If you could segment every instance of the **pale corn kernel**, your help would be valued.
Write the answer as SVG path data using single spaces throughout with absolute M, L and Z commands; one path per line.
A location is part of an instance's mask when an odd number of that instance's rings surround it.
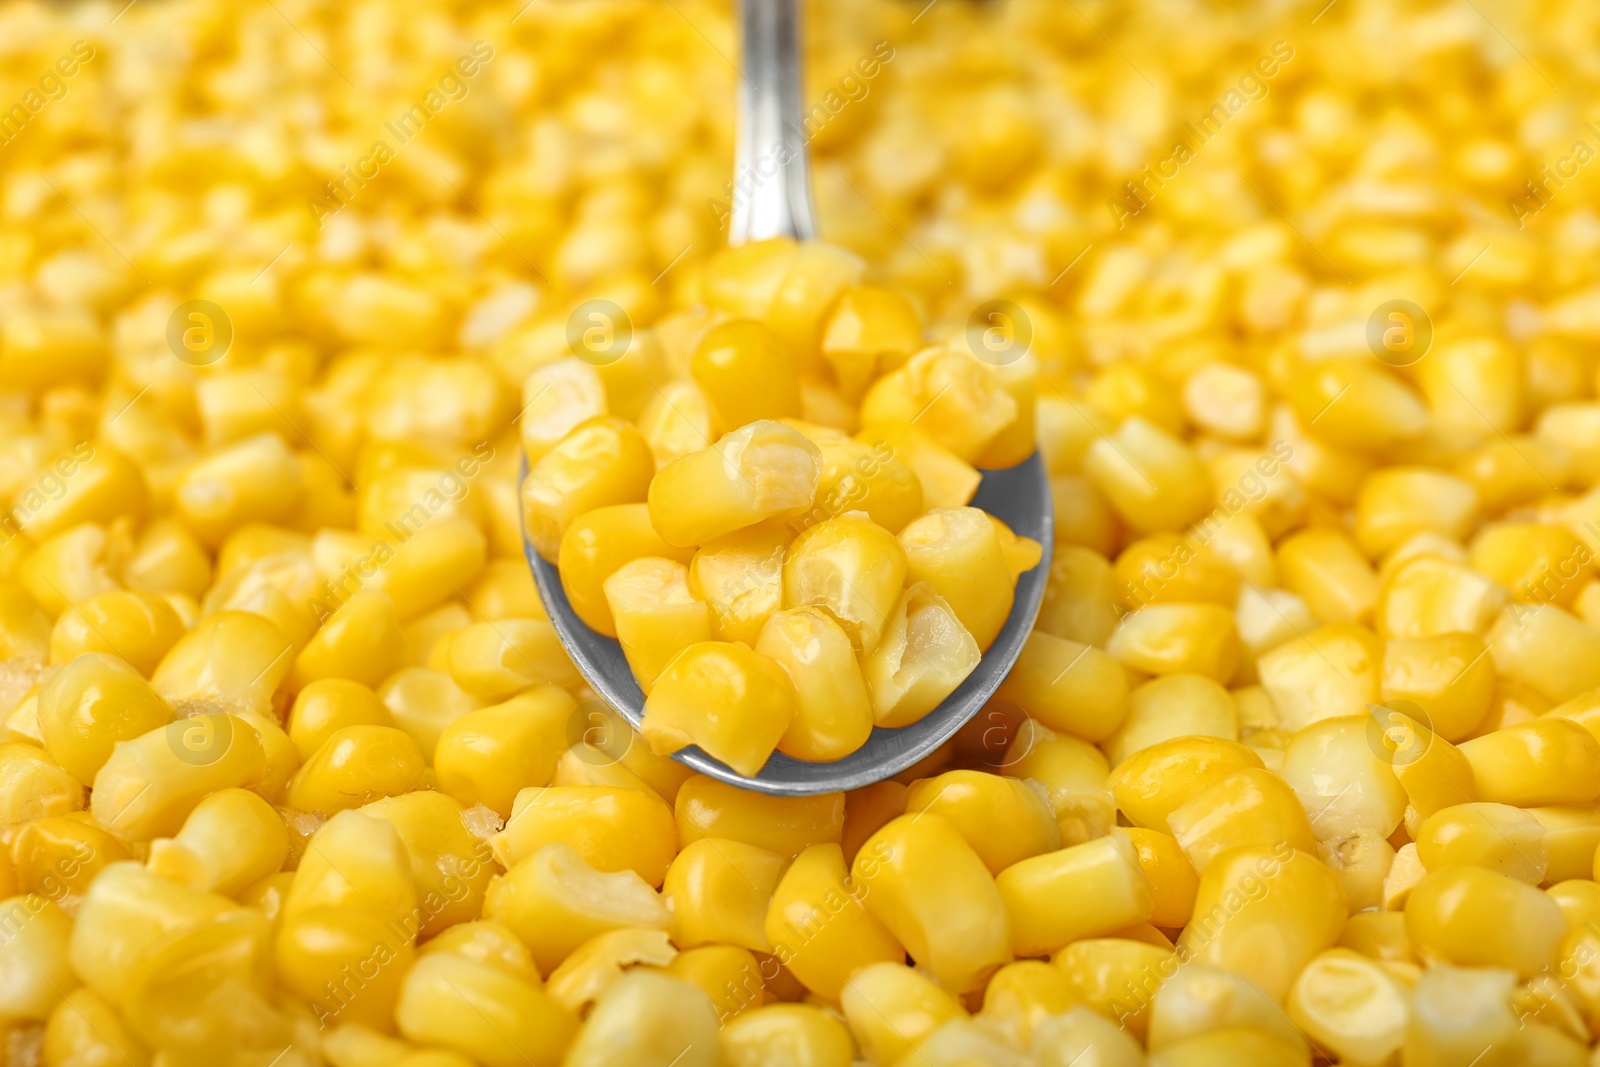
M 1140 1067 L 1145 1063 L 1143 1051 L 1136 1040 L 1110 1020 L 1089 1008 L 1077 1006 L 1041 1022 L 1035 1030 L 1033 1045 L 1040 1067 L 1071 1067 L 1075 1062 L 1084 1067 L 1092 1063 L 1099 1067 Z
M 1285 729 L 1295 730 L 1324 719 L 1364 714 L 1367 706 L 1379 699 L 1383 666 L 1384 643 L 1370 630 L 1356 623 L 1332 623 L 1281 644 L 1261 657 L 1258 664 L 1262 687 L 1271 695 Z
M 660 886 L 678 846 L 672 811 L 662 798 L 636 790 L 604 787 L 530 787 L 519 793 L 506 827 L 490 841 L 496 860 L 509 869 L 555 842 L 573 847 L 588 866 L 602 872 L 633 871 L 652 887 Z
M 946 1022 L 963 1017 L 965 1012 L 960 1003 L 948 992 L 926 976 L 897 962 L 881 962 L 862 967 L 850 977 L 839 998 L 846 1020 L 870 1063 L 882 1067 L 906 1062 L 905 1057 L 915 1054 L 916 1046 Z
M 14 577 L 36 604 L 53 620 L 74 604 L 121 587 L 113 574 L 112 564 L 119 550 L 113 532 L 97 524 L 82 524 L 45 540 L 28 552 L 15 566 Z M 22 536 L 11 541 L 18 551 L 26 550 L 31 542 Z
M 1390 842 L 1373 830 L 1363 828 L 1342 836 L 1321 838 L 1318 842 L 1318 855 L 1335 875 L 1344 891 L 1348 903 L 1353 912 L 1381 907 L 1386 879 L 1393 866 L 1397 851 Z
M 570 357 L 547 364 L 534 370 L 523 383 L 521 402 L 517 422 L 523 447 L 530 464 L 535 463 L 575 428 L 586 420 L 607 414 L 607 404 L 604 386 L 599 371 L 581 359 Z
M 1074 844 L 1106 835 L 1115 823 L 1115 805 L 1107 785 L 1108 765 L 1104 754 L 1092 745 L 1073 737 L 1055 734 L 1030 720 L 1025 720 L 1006 755 L 1005 768 L 1018 777 L 1035 779 L 1044 783 L 1049 790 L 1063 844 Z
M 1419 857 L 1416 843 L 1410 842 L 1397 849 L 1389 871 L 1384 880 L 1381 906 L 1386 911 L 1401 911 L 1405 908 L 1411 892 L 1427 873 Z
M 1600 632 L 1553 604 L 1526 606 L 1515 604 L 1507 606 L 1484 637 L 1501 678 L 1522 683 L 1555 704 L 1600 686 Z
M 1458 741 L 1472 734 L 1488 712 L 1495 688 L 1494 662 L 1483 640 L 1473 634 L 1457 632 L 1421 638 L 1393 639 L 1386 643 L 1383 665 L 1382 699 L 1387 702 L 1406 701 L 1425 713 L 1429 726 L 1448 741 Z
M 550 622 L 542 619 L 503 619 L 473 624 L 455 632 L 450 642 L 448 657 L 450 675 L 462 690 L 481 700 L 492 701 L 502 700 L 533 686 L 574 686 L 581 680 Z
M 578 1027 L 577 1020 L 537 985 L 480 962 L 447 952 L 423 956 L 405 975 L 394 1013 L 402 1033 L 414 1042 L 447 1047 L 489 1067 L 521 1066 L 556 1067 Z
M 1113 835 L 1029 858 L 1010 865 L 995 880 L 1010 919 L 1014 949 L 1020 956 L 1044 955 L 1080 938 L 1102 936 L 1152 917 L 1154 902 L 1131 841 L 1123 835 Z
M 1201 603 L 1150 604 L 1125 616 L 1106 642 L 1106 651 L 1125 666 L 1152 674 L 1194 673 L 1225 683 L 1231 679 L 1238 665 L 1240 650 L 1238 631 L 1231 612 L 1217 605 Z
M 870 424 L 857 433 L 856 439 L 874 449 L 877 454 L 887 454 L 906 464 L 916 476 L 921 488 L 923 506 L 930 508 L 951 508 L 966 506 L 976 493 L 982 476 L 973 465 L 908 422 Z
M 84 895 L 103 869 L 110 864 L 131 858 L 128 848 L 117 838 L 96 825 L 82 812 L 70 812 L 65 814 L 31 819 L 14 830 L 10 843 L 8 863 L 0 859 L 0 891 L 35 893 L 47 898 L 71 915 L 76 915 Z
M 690 591 L 710 608 L 714 634 L 718 639 L 755 644 L 769 616 L 783 606 L 783 564 L 795 532 L 786 522 L 770 520 L 712 540 L 693 553 L 688 579 Z
M 1403 912 L 1378 910 L 1355 913 L 1350 916 L 1339 942 L 1341 947 L 1349 948 L 1371 959 L 1389 962 L 1416 963 L 1416 958 L 1405 929 Z
M 128 840 L 145 841 L 177 833 L 190 812 L 207 795 L 221 788 L 249 786 L 261 780 L 267 771 L 266 755 L 257 732 L 244 720 L 231 715 L 211 714 L 182 719 L 152 729 L 117 746 L 94 777 L 90 808 L 97 824 Z
M 276 626 L 261 616 L 245 612 L 222 611 L 203 620 L 179 639 L 151 676 L 151 687 L 181 715 L 192 711 L 271 711 L 273 695 L 293 668 L 293 646 Z
M 850 1032 L 838 1018 L 819 1007 L 806 1004 L 772 1004 L 752 1009 L 729 1021 L 718 1034 L 722 1055 L 727 1067 L 847 1067 L 852 1061 L 854 1046 Z
M 106 1001 L 88 988 L 80 988 L 66 994 L 52 1011 L 42 1037 L 42 1053 L 46 1064 L 113 1064 L 125 1061 L 131 1067 L 149 1067 L 150 1055 L 139 1040 Z
M 1355 538 L 1370 558 L 1379 558 L 1418 533 L 1433 532 L 1460 543 L 1476 524 L 1479 512 L 1479 494 L 1470 482 L 1444 472 L 1427 468 L 1402 466 L 1379 469 L 1364 481 L 1355 503 Z
M 61 767 L 85 784 L 92 782 L 119 742 L 130 740 L 172 721 L 173 711 L 131 665 L 114 655 L 91 650 L 66 663 L 41 686 L 38 696 L 37 723 L 46 750 Z
M 595 870 L 569 845 L 551 842 L 491 882 L 483 911 L 484 917 L 505 924 L 527 945 L 541 974 L 550 974 L 578 947 L 598 934 L 630 926 L 666 930 L 671 926 L 671 913 L 659 896 L 631 869 L 606 874 Z
M 1467 803 L 1444 808 L 1430 815 L 1417 830 L 1415 837 L 1418 858 L 1428 871 L 1463 865 L 1483 867 L 1535 886 L 1543 882 L 1549 865 L 1545 848 L 1545 829 L 1531 813 L 1508 805 L 1495 803 Z M 1592 874 L 1593 850 L 1589 854 L 1588 873 Z
M 1278 547 L 1278 561 L 1284 587 L 1302 598 L 1318 623 L 1363 622 L 1367 620 L 1376 602 L 1379 586 L 1372 568 L 1353 541 L 1337 530 L 1314 529 L 1297 533 L 1284 540 Z
M 1278 776 L 1260 767 L 1243 767 L 1197 791 L 1169 813 L 1166 823 L 1196 871 L 1204 876 L 1212 861 L 1235 849 L 1282 847 L 1315 854 L 1315 834 L 1306 814 L 1292 788 Z
M 878 377 L 904 364 L 922 345 L 922 326 L 914 308 L 902 294 L 882 287 L 862 284 L 843 291 L 824 323 L 820 344 L 820 354 L 846 399 L 857 400 Z
M 1259 378 L 1248 369 L 1221 363 L 1209 363 L 1200 368 L 1184 382 L 1182 397 L 1185 410 L 1191 420 L 1211 434 L 1236 440 L 1249 441 L 1258 437 L 1265 423 L 1265 390 Z
M 648 696 L 655 681 L 678 654 L 691 645 L 712 640 L 710 614 L 706 604 L 690 593 L 687 566 L 670 559 L 644 556 L 624 564 L 605 579 L 603 586 L 615 629 L 630 668 L 642 691 Z
M 1520 1023 L 1510 1006 L 1516 978 L 1510 971 L 1498 968 L 1437 965 L 1428 968 L 1414 989 L 1411 1002 L 1412 1019 L 1402 1051 L 1405 1061 L 1420 1063 L 1470 1062 L 1473 1056 L 1483 1057 L 1486 1050 L 1495 1050 L 1494 1059 L 1503 1053 L 1505 1062 L 1512 1063 Z
M 861 514 L 847 514 L 813 525 L 798 536 L 790 547 L 782 567 L 783 607 L 788 608 L 816 607 L 829 613 L 842 625 L 858 653 L 870 656 L 892 625 L 905 625 L 902 588 L 907 578 L 907 556 L 896 538 Z
M 1116 626 L 1119 616 L 1115 604 L 1117 598 L 1113 568 L 1099 552 L 1089 548 L 1058 544 L 1053 553 L 1050 573 L 1035 629 L 1083 644 L 1102 647 Z
M 820 449 L 822 460 L 814 507 L 792 523 L 797 528 L 853 510 L 866 512 L 872 520 L 895 534 L 924 511 L 923 489 L 913 469 L 895 454 L 894 449 L 886 442 L 867 444 L 835 429 L 787 418 L 785 422 L 806 435 Z
M 802 851 L 782 874 L 768 904 L 763 930 L 775 957 L 805 988 L 829 1001 L 838 1001 L 852 976 L 881 963 L 902 964 L 906 951 L 885 924 L 863 907 L 866 890 L 859 874 L 847 868 L 838 844 L 816 844 Z M 857 854 L 858 863 L 868 856 L 875 865 L 887 859 L 890 850 L 873 847 Z
M 1319 841 L 1341 838 L 1360 830 L 1369 830 L 1386 839 L 1403 820 L 1407 797 L 1384 749 L 1374 752 L 1371 737 L 1372 717 L 1364 715 L 1320 720 L 1296 732 L 1286 751 L 1280 776 L 1293 788 L 1310 817 L 1312 830 Z
M 852 864 L 851 877 L 862 887 L 864 908 L 906 946 L 909 955 L 953 991 L 968 992 L 981 987 L 991 973 L 1011 958 L 1013 934 L 1019 932 L 1008 915 L 1008 907 L 983 861 L 943 816 L 931 813 L 900 815 L 867 840 Z
M 921 431 L 968 463 L 975 463 L 987 447 L 1018 416 L 1018 405 L 992 369 L 968 353 L 935 346 L 917 353 L 905 364 L 878 379 L 866 392 L 860 410 L 863 424 L 916 423 Z
M 975 771 L 956 770 L 911 783 L 904 797 L 904 811 L 908 814 L 931 812 L 945 817 L 995 876 L 1015 863 L 1059 848 L 1060 836 L 1052 805 L 1044 788 L 1037 783 Z
M 1478 866 L 1452 866 L 1427 873 L 1412 889 L 1404 907 L 1408 934 L 1424 957 L 1460 966 L 1508 968 L 1526 981 L 1553 964 L 1566 926 L 1560 910 L 1548 896 L 1528 884 Z
M 1077 994 L 1060 968 L 1039 960 L 1023 960 L 1007 964 L 994 974 L 984 991 L 981 1016 L 998 1024 L 1013 1043 L 1026 1048 L 1030 1044 L 1036 1029 L 1052 1017 L 1063 1014 L 1077 1003 Z
M 837 760 L 864 746 L 873 726 L 873 714 L 867 687 L 847 633 L 832 617 L 819 609 L 803 608 L 776 612 L 767 619 L 754 646 L 756 652 L 771 659 L 788 673 L 796 692 L 796 714 L 776 746 L 786 755 L 803 760 Z
M 279 869 L 288 855 L 288 834 L 280 815 L 260 796 L 245 789 L 231 788 L 215 792 L 197 804 L 175 836 L 152 841 L 147 867 L 174 882 L 232 897 L 253 883 Z
M 709 446 L 715 438 L 712 429 L 709 403 L 694 382 L 683 379 L 675 379 L 659 384 L 638 419 L 638 426 L 649 444 L 658 471 L 674 461 Z
M 919 721 L 953 693 L 978 665 L 981 651 L 952 609 L 928 582 L 916 582 L 902 593 L 890 613 L 881 636 L 862 663 L 862 672 L 870 697 L 873 720 L 878 727 L 900 727 Z
M 157 594 L 115 590 L 78 602 L 60 615 L 50 636 L 50 661 L 60 665 L 85 652 L 107 653 L 122 657 L 141 674 L 149 675 L 187 627 L 167 599 Z
M 1292 1045 L 1303 1045 L 1305 1040 L 1277 1003 L 1271 999 L 1244 974 L 1203 964 L 1191 962 L 1173 971 L 1155 992 L 1150 1014 L 1148 1044 L 1153 1053 L 1161 1052 L 1215 1032 L 1247 1028 L 1276 1037 Z
M 1421 638 L 1452 632 L 1487 633 L 1508 598 L 1505 591 L 1491 580 L 1456 562 L 1434 556 L 1421 556 L 1410 560 L 1391 571 L 1381 584 L 1378 601 L 1374 609 L 1374 626 L 1379 634 L 1388 638 Z M 1518 606 L 1519 611 L 1531 610 Z
M 664 930 L 624 928 L 600 934 L 588 941 L 551 973 L 545 987 L 553 999 L 568 1010 L 581 1015 L 613 985 L 629 967 L 640 964 L 666 968 L 679 955 Z M 528 969 L 536 985 L 537 975 L 528 956 Z M 506 933 L 526 956 L 526 951 L 507 929 Z
M 1586 806 L 1545 806 L 1526 810 L 1537 821 L 1542 831 L 1543 853 L 1548 864 L 1543 881 L 1558 883 L 1572 879 L 1592 877 L 1594 870 L 1593 857 L 1600 848 L 1600 821 L 1593 808 Z
M 1098 438 L 1087 450 L 1083 462 L 1084 472 L 1109 501 L 1117 513 L 1133 530 L 1144 532 L 1182 528 L 1204 516 L 1213 504 L 1210 478 L 1190 448 L 1172 435 L 1139 417 L 1126 419 L 1113 434 Z
M 664 540 L 679 547 L 697 546 L 765 519 L 803 514 L 814 502 L 822 461 L 819 449 L 800 432 L 780 423 L 759 421 L 724 435 L 714 445 L 681 457 L 661 469 L 649 484 L 648 501 L 651 523 Z
M 1409 1022 L 1408 998 L 1402 985 L 1377 963 L 1347 949 L 1333 948 L 1313 959 L 1301 972 L 1290 991 L 1286 1007 L 1289 1016 L 1305 1035 L 1349 1064 L 1380 1064 L 1392 1059 L 1404 1045 Z
M 1239 731 L 1236 707 L 1229 692 L 1210 678 L 1195 674 L 1169 674 L 1144 683 L 1130 692 L 1127 703 L 1127 715 L 1117 730 L 1103 742 L 1112 764 L 1119 766 L 1134 755 L 1150 747 L 1175 738 L 1189 736 L 1214 737 L 1229 741 L 1238 741 Z
M 615 623 L 604 593 L 604 581 L 624 564 L 642 557 L 661 557 L 687 565 L 700 553 L 671 546 L 661 539 L 650 524 L 647 504 L 632 503 L 597 508 L 575 517 L 562 535 L 557 561 L 562 587 L 574 612 L 588 625 L 605 636 L 616 637 Z M 482 596 L 474 596 L 471 601 L 484 611 L 489 611 Z M 518 571 L 525 579 L 527 571 L 518 564 Z
M 41 541 L 86 522 L 108 523 L 122 515 L 142 519 L 147 509 L 148 494 L 143 473 L 136 463 L 119 451 L 103 445 L 98 448 L 85 444 L 68 453 L 47 461 L 47 469 L 61 475 L 62 489 L 59 495 L 46 496 L 37 507 L 21 511 L 20 528 L 36 540 Z
M 579 515 L 600 507 L 643 502 L 656 470 L 647 440 L 630 422 L 613 416 L 600 416 L 582 422 L 534 462 L 520 488 L 525 535 L 547 561 L 556 562 L 565 531 Z

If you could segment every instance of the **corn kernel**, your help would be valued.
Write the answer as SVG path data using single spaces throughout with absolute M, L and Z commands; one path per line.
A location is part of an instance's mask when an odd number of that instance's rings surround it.
M 1478 793 L 1483 800 L 1523 807 L 1590 803 L 1600 789 L 1600 745 L 1589 732 L 1567 718 L 1549 717 L 1512 726 L 1465 742 L 1459 748 L 1472 767 Z
M 485 805 L 502 818 L 509 818 L 517 793 L 525 787 L 549 785 L 557 760 L 570 739 L 569 732 L 578 705 L 567 693 L 551 685 L 526 691 L 504 703 L 468 712 L 442 729 L 433 759 L 436 787 L 465 805 Z
M 750 793 L 702 775 L 694 775 L 684 782 L 676 795 L 675 808 L 678 837 L 681 846 L 703 838 L 728 838 L 754 845 L 785 857 L 793 857 L 812 845 L 840 842 L 845 814 L 845 794 L 834 793 L 789 797 Z
M 722 1057 L 727 1067 L 850 1067 L 854 1048 L 849 1030 L 834 1016 L 815 1006 L 802 1004 L 772 1004 L 751 1009 L 728 1021 L 719 1034 Z
M 1293 731 L 1324 719 L 1365 714 L 1367 705 L 1378 701 L 1383 667 L 1383 642 L 1369 630 L 1355 623 L 1332 623 L 1287 642 L 1261 657 L 1258 666 L 1263 686 L 1273 698 L 1284 727 Z
M 533 686 L 575 686 L 579 677 L 551 624 L 544 619 L 502 619 L 473 624 L 455 632 L 449 645 L 448 662 L 450 675 L 464 692 L 485 701 L 500 701 Z
M 994 876 L 1023 859 L 1058 849 L 1061 840 L 1053 809 L 1044 790 L 1035 783 L 980 772 L 957 770 L 915 782 L 906 790 L 904 811 L 908 814 L 930 812 L 943 816 L 969 844 Z
M 903 591 L 889 615 L 880 640 L 874 642 L 861 667 L 870 697 L 874 723 L 884 727 L 902 727 L 920 720 L 951 694 L 975 669 L 981 656 L 977 645 L 947 604 L 928 583 L 918 582 Z
M 1078 938 L 1102 936 L 1153 916 L 1153 897 L 1138 863 L 1136 850 L 1127 837 L 1113 835 L 1020 861 L 1004 870 L 995 881 L 1010 916 L 1016 953 L 1026 956 L 1047 954 Z
M 1295 791 L 1311 818 L 1311 827 L 1318 840 L 1336 839 L 1363 829 L 1373 831 L 1380 837 L 1388 837 L 1403 820 L 1407 797 L 1390 764 L 1373 751 L 1368 716 L 1323 719 L 1297 732 L 1285 753 L 1281 776 Z
M 1471 803 L 1446 807 L 1432 814 L 1421 824 L 1416 835 L 1417 856 L 1428 871 L 1465 865 L 1482 867 L 1535 886 L 1544 881 L 1548 863 L 1544 843 L 1545 829 L 1530 813 L 1504 804 Z
M 845 1017 L 869 1062 L 879 1067 L 905 1062 L 916 1046 L 946 1022 L 963 1017 L 966 1013 L 951 994 L 919 972 L 898 963 L 882 962 L 860 968 L 849 980 L 839 997 Z
M 867 391 L 860 408 L 863 424 L 917 423 L 920 430 L 965 461 L 975 463 L 990 443 L 1018 416 L 1018 404 L 1006 390 L 997 374 L 968 353 L 936 347 L 917 352 L 907 363 L 878 379 Z
M 423 779 L 424 757 L 416 741 L 404 731 L 388 726 L 351 726 L 335 731 L 299 769 L 289 783 L 287 799 L 291 808 L 328 814 L 360 806 L 377 797 L 398 795 L 420 787 Z
M 625 563 L 644 557 L 662 557 L 687 565 L 697 554 L 686 549 L 674 548 L 661 539 L 650 523 L 647 504 L 630 503 L 596 508 L 572 518 L 561 539 L 557 560 L 562 586 L 573 609 L 584 622 L 605 636 L 616 637 L 615 623 L 604 593 L 604 581 Z M 481 595 L 472 601 L 486 610 Z
M 172 711 L 131 665 L 111 654 L 96 651 L 84 653 L 65 665 L 42 686 L 39 693 L 38 724 L 46 749 L 57 763 L 81 782 L 91 783 L 120 741 L 130 740 L 172 721 Z
M 604 589 L 614 625 L 628 663 L 643 692 L 648 695 L 656 679 L 686 647 L 712 640 L 710 615 L 705 603 L 693 597 L 688 586 L 688 567 L 671 559 L 645 557 L 625 563 L 604 581 Z
M 148 868 L 172 881 L 199 889 L 233 897 L 253 883 L 279 869 L 288 855 L 288 834 L 281 817 L 261 796 L 244 789 L 230 788 L 211 794 L 193 808 L 175 837 L 159 839 L 151 843 Z
M 602 872 L 632 870 L 652 886 L 660 886 L 678 846 L 671 811 L 660 798 L 635 790 L 598 787 L 531 787 L 520 792 L 504 830 L 491 841 L 496 858 L 508 869 L 556 841 L 575 848 L 586 864 Z
M 579 424 L 533 464 L 522 486 L 523 515 L 528 538 L 545 559 L 556 562 L 563 535 L 579 514 L 601 507 L 640 502 L 645 496 L 656 468 L 644 436 L 629 422 L 604 415 Z
M 676 1060 L 680 1067 L 715 1067 L 718 1062 L 717 1017 L 708 997 L 697 987 L 662 974 L 637 969 L 620 978 L 599 1001 L 561 1063 L 568 1067 L 603 1067 L 616 1063 L 666 1065 Z M 502 1067 L 498 1061 L 485 1061 L 488 1067 Z M 555 1056 L 539 1062 L 557 1063 Z
M 862 906 L 868 889 L 860 876 L 846 869 L 841 851 L 836 844 L 818 844 L 803 850 L 780 878 L 770 900 L 763 929 L 775 958 L 808 989 L 827 1000 L 838 1000 L 847 980 L 862 968 L 888 960 L 899 966 L 906 952 L 887 927 Z M 887 850 L 861 851 L 856 860 L 869 856 L 878 864 Z
M 876 455 L 887 454 L 906 464 L 916 476 L 921 488 L 922 503 L 925 508 L 952 508 L 966 506 L 977 492 L 982 476 L 973 465 L 908 422 L 869 424 L 856 435 L 857 440 L 871 447 Z
M 1133 530 L 1143 533 L 1181 529 L 1201 518 L 1212 505 L 1211 479 L 1187 445 L 1141 417 L 1128 418 L 1113 434 L 1102 436 L 1091 444 L 1083 459 L 1084 472 Z
M 771 755 L 796 713 L 796 693 L 787 673 L 775 662 L 735 643 L 707 641 L 690 645 L 671 662 L 657 679 L 646 702 L 641 732 L 657 754 L 666 754 L 694 744 L 747 777 L 756 774 Z
M 800 396 L 794 356 L 784 342 L 759 322 L 737 318 L 712 327 L 700 340 L 690 361 L 690 373 L 710 404 L 713 426 L 724 433 L 757 420 L 799 416 Z
M 730 432 L 706 449 L 686 455 L 662 468 L 649 484 L 648 503 L 652 525 L 667 543 L 683 547 L 698 545 L 769 518 L 800 515 L 813 505 L 821 465 L 821 452 L 801 432 L 779 423 L 760 421 Z
M 821 609 L 803 608 L 776 612 L 768 618 L 755 645 L 755 651 L 777 663 L 788 673 L 796 692 L 796 714 L 778 743 L 778 750 L 800 760 L 836 760 L 859 749 L 866 742 L 874 722 L 867 688 L 846 631 Z
M 374 686 L 404 665 L 403 653 L 404 641 L 392 601 L 384 593 L 362 589 L 330 615 L 296 658 L 289 685 L 299 691 L 314 682 L 330 678 L 346 678 L 366 686 Z
M 1429 872 L 1412 890 L 1405 905 L 1406 927 L 1411 940 L 1425 956 L 1459 966 L 1508 968 L 1527 980 L 1554 963 L 1566 923 L 1557 905 L 1537 889 L 1492 870 L 1475 866 L 1451 866 Z
M 1156 678 L 1139 686 L 1129 695 L 1127 715 L 1119 729 L 1103 742 L 1112 761 L 1119 765 L 1143 749 L 1178 737 L 1207 736 L 1231 741 L 1237 740 L 1239 733 L 1237 709 L 1229 692 L 1212 679 L 1195 674 L 1179 673 Z
M 484 963 L 450 953 L 436 953 L 421 958 L 406 974 L 394 1013 L 403 1033 L 411 1041 L 450 1048 L 488 1067 L 556 1067 L 577 1029 L 577 1021 L 536 984 L 522 980 Z
M 1275 844 L 1315 853 L 1315 831 L 1291 786 L 1280 777 L 1261 768 L 1246 767 L 1233 772 L 1198 791 L 1169 814 L 1167 821 L 1178 843 L 1202 879 L 1211 862 L 1236 848 L 1267 848 Z
M 309 759 L 333 733 L 346 727 L 361 725 L 382 726 L 391 725 L 389 712 L 371 689 L 357 682 L 341 678 L 331 678 L 311 683 L 299 691 L 289 712 L 287 732 L 301 760 Z

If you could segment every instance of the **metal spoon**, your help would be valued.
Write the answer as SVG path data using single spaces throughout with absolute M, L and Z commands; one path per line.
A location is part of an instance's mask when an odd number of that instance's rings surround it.
M 897 729 L 875 728 L 863 748 L 839 761 L 809 763 L 775 753 L 755 777 L 746 778 L 692 746 L 673 756 L 699 772 L 740 787 L 777 795 L 801 795 L 853 789 L 894 776 L 929 755 L 979 712 L 1014 665 L 1039 611 L 1050 567 L 1053 541 L 1053 514 L 1048 477 L 1038 452 L 1013 469 L 986 472 L 972 503 L 1043 545 L 1041 562 L 1019 578 L 1012 613 L 977 667 L 945 701 L 917 723 Z M 802 125 L 797 0 L 740 0 L 745 73 L 740 89 L 736 176 L 753 173 L 757 178 L 747 195 L 735 196 L 729 237 L 734 244 L 780 236 L 809 241 L 816 236 L 810 189 L 807 151 Z M 642 724 L 644 698 L 618 642 L 594 631 L 575 614 L 562 587 L 557 569 L 525 541 L 526 551 L 549 618 L 574 663 L 595 692 L 636 729 Z

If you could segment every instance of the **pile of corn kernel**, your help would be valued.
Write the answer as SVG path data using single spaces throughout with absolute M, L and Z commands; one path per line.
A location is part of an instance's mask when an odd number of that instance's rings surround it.
M 1594 188 L 1597 11 L 1584 3 L 1260 3 L 830 0 L 808 6 L 807 123 L 824 244 L 803 253 L 851 264 L 794 319 L 775 297 L 788 273 L 725 254 L 737 40 L 727 3 L 680 1 L 7 3 L 0 7 L 0 548 L 0 1009 L 6 1064 L 64 1067 L 554 1066 L 1267 1067 L 1573 1067 L 1600 1062 L 1600 739 L 1600 200 Z M 600 369 L 605 412 L 638 425 L 656 465 L 706 446 L 668 416 L 719 402 L 692 373 L 696 345 L 727 320 L 758 319 L 796 349 L 802 421 L 864 443 L 855 405 L 872 371 L 823 351 L 846 288 L 876 330 L 891 293 L 908 299 L 929 345 L 962 356 L 974 312 L 1005 299 L 1027 351 L 1004 368 L 962 364 L 1023 398 L 1051 476 L 1058 523 L 1046 602 L 1021 660 L 989 708 L 923 765 L 851 794 L 786 800 L 738 791 L 657 754 L 588 693 L 545 619 L 523 555 L 520 454 L 548 413 L 526 383 L 572 355 L 591 326 L 629 336 L 625 357 Z M 711 583 L 716 626 L 759 641 L 764 610 L 721 577 L 773 558 L 757 544 Z M 927 506 L 960 507 L 965 468 L 912 465 L 924 419 L 889 414 Z M 603 618 L 615 527 L 596 526 L 587 619 Z

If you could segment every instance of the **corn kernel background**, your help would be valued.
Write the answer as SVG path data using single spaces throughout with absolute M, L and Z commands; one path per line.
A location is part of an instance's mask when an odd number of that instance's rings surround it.
M 860 256 L 865 281 L 906 295 L 927 342 L 965 353 L 974 315 L 1001 299 L 1052 482 L 1058 530 L 1046 602 L 1023 656 L 990 707 L 924 765 L 851 794 L 779 801 L 690 774 L 616 720 L 582 684 L 545 618 L 524 559 L 517 465 L 530 430 L 524 383 L 570 355 L 597 305 L 642 356 L 605 380 L 604 403 L 676 449 L 671 411 L 698 395 L 687 366 L 709 302 L 762 299 L 726 273 L 726 214 L 759 176 L 732 174 L 738 50 L 731 5 L 695 0 L 0 2 L 0 1050 L 17 1067 L 769 1067 L 1222 1067 L 1579 1067 L 1600 1064 L 1600 370 L 1600 6 L 1574 1 L 829 0 L 806 4 L 806 124 L 822 240 Z M 807 418 L 856 430 L 851 387 L 832 369 L 801 381 Z M 605 537 L 657 537 L 634 517 L 590 521 Z

